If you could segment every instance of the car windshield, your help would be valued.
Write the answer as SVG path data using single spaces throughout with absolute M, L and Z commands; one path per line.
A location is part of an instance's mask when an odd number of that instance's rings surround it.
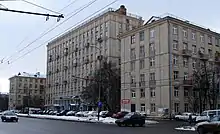
M 220 121 L 220 120 L 219 116 L 215 116 L 217 117 L 213 117 L 211 120 L 211 122 L 216 121 Z
M 207 112 L 203 112 L 202 111 L 201 116 L 207 116 Z
M 5 112 L 4 115 L 17 115 L 13 112 Z
M 133 115 L 135 114 L 133 113 L 129 113 L 125 115 L 124 118 L 129 118 Z

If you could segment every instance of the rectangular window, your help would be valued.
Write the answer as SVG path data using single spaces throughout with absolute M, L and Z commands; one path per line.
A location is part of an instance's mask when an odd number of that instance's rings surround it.
M 145 37 L 144 32 L 145 31 L 141 31 L 139 34 L 140 41 L 144 41 L 144 35 Z
M 175 113 L 178 113 L 179 111 L 179 103 L 174 103 L 174 107 Z
M 144 69 L 145 65 L 144 59 L 140 60 L 140 69 Z
M 132 90 L 131 93 L 131 97 L 134 98 L 136 97 L 136 93 L 135 90 Z
M 183 65 L 184 67 L 188 67 L 188 58 L 183 58 Z
M 178 50 L 178 43 L 179 42 L 175 41 L 173 43 L 173 50 Z
M 141 57 L 141 58 L 145 57 L 145 55 L 144 46 L 140 46 L 139 53 L 139 57 Z
M 183 44 L 183 48 L 184 50 L 188 50 L 188 44 L 184 42 Z
M 156 103 L 151 103 L 151 109 L 150 107 L 151 112 L 155 112 L 156 111 L 155 104 Z
M 150 80 L 155 80 L 155 73 L 150 73 Z
M 204 42 L 204 35 L 200 35 L 200 42 Z
M 192 64 L 193 69 L 197 68 L 196 67 L 196 60 L 194 58 Z
M 173 75 L 174 79 L 174 80 L 178 79 L 179 72 L 178 71 L 174 71 L 174 77 Z
M 149 45 L 150 51 L 155 51 L 155 44 L 154 43 L 150 43 Z
M 150 62 L 150 67 L 154 67 L 155 65 L 155 57 L 151 57 L 149 58 Z
M 132 60 L 136 59 L 135 48 L 132 48 L 130 52 L 130 56 L 131 60 Z
M 208 44 L 211 45 L 212 45 L 212 37 L 210 36 L 208 36 Z
M 173 34 L 176 35 L 178 34 L 178 31 L 177 26 L 174 26 L 173 29 Z
M 133 60 L 131 63 L 131 71 L 134 71 L 135 69 L 135 62 Z
M 140 82 L 145 82 L 145 74 L 140 74 Z
M 213 54 L 212 56 L 212 50 L 210 49 L 208 49 L 208 52 L 209 58 L 212 58 Z
M 145 104 L 141 104 L 141 112 L 145 112 Z
M 145 89 L 140 89 L 140 96 L 141 98 L 145 98 Z
M 184 103 L 184 110 L 185 112 L 189 112 L 189 104 L 188 103 Z
M 187 88 L 184 88 L 184 97 L 188 97 L 189 96 L 189 92 Z
M 193 54 L 196 54 L 197 53 L 196 46 L 197 45 L 192 45 L 192 50 Z
M 131 44 L 134 44 L 135 42 L 135 35 L 131 35 Z
M 192 40 L 195 40 L 196 39 L 196 35 L 195 32 L 192 32 Z
M 155 97 L 156 96 L 155 92 L 155 88 L 150 88 L 150 95 L 151 97 Z
M 216 38 L 215 39 L 215 45 L 218 46 L 219 46 L 219 43 L 220 39 Z
M 183 37 L 186 38 L 187 38 L 187 30 L 185 28 L 183 31 Z
M 173 64 L 176 65 L 178 64 L 178 56 L 177 55 L 173 55 Z
M 177 97 L 179 96 L 179 88 L 178 87 L 174 87 L 174 96 Z
M 154 38 L 155 36 L 155 31 L 156 30 L 152 29 L 150 31 L 150 38 Z

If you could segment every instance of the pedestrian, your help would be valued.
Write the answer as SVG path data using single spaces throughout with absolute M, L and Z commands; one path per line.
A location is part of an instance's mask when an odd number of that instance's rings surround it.
M 192 124 L 192 119 L 193 121 L 192 117 L 192 113 L 191 115 L 190 113 L 189 118 L 188 120 L 190 125 Z

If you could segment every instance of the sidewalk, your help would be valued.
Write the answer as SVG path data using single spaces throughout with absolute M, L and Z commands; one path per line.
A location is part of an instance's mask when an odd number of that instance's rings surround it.
M 109 117 L 104 118 L 100 117 L 99 122 L 97 118 L 98 117 L 84 117 L 68 116 L 64 116 L 48 115 L 43 115 L 29 114 L 31 115 L 23 114 L 18 114 L 19 117 L 35 118 L 42 119 L 58 120 L 67 121 L 79 122 L 94 123 L 98 123 L 111 124 L 115 124 L 116 119 Z M 146 120 L 145 123 L 148 124 L 156 124 L 160 122 L 150 120 Z

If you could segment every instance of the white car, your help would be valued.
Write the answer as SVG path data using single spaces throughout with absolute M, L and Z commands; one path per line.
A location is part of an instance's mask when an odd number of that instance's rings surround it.
M 196 121 L 197 122 L 201 122 L 210 120 L 212 117 L 216 116 L 220 116 L 220 110 L 218 109 L 216 110 L 207 110 L 202 112 L 200 116 L 197 116 Z
M 185 112 L 185 113 L 180 114 L 182 115 L 175 115 L 175 119 L 178 120 L 182 120 L 187 121 L 189 119 L 189 115 L 192 115 L 192 119 L 195 120 L 197 116 L 196 114 Z
M 93 117 L 98 115 L 98 112 L 96 111 L 89 111 L 89 112 L 84 114 L 85 118 L 86 117 L 92 116 Z

